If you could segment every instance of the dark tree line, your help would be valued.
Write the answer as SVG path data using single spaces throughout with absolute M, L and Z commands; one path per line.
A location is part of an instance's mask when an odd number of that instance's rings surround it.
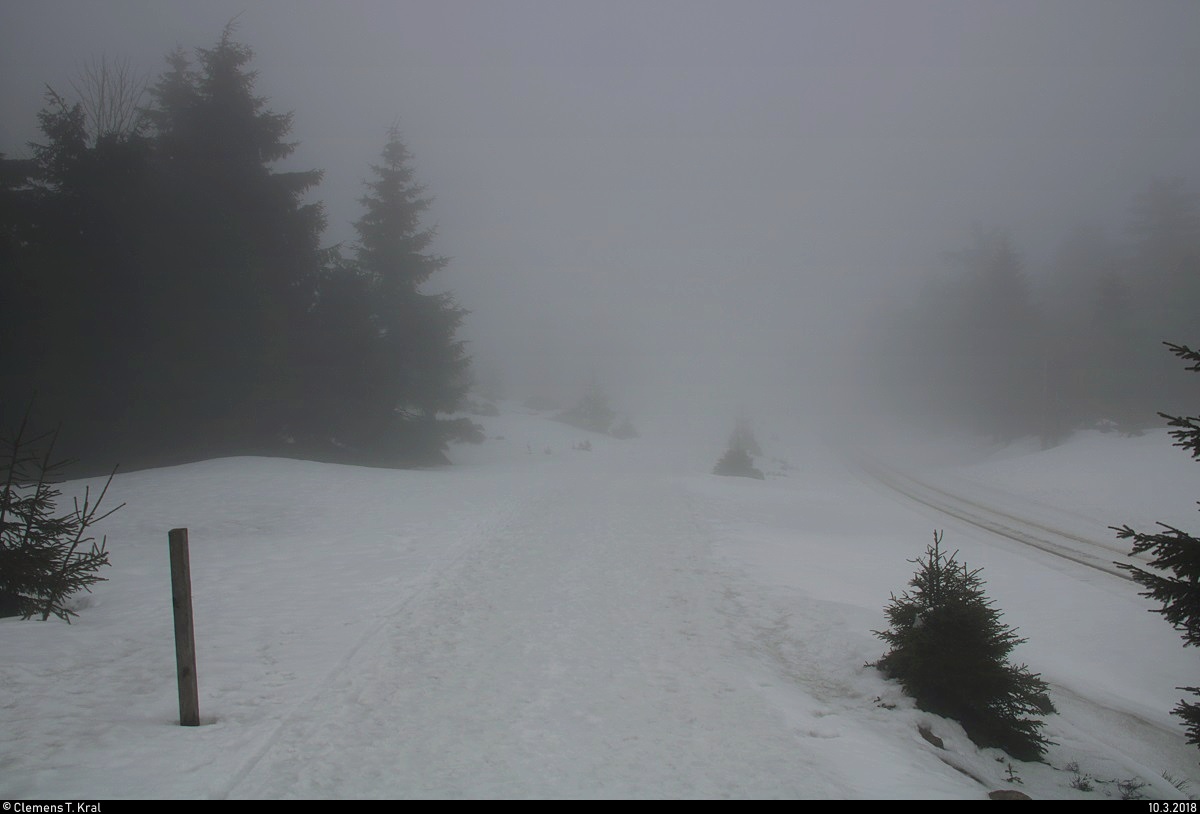
M 1098 427 L 1134 433 L 1155 425 L 1164 401 L 1173 411 L 1195 402 L 1197 387 L 1174 376 L 1160 349 L 1163 338 L 1196 336 L 1200 306 L 1200 205 L 1183 180 L 1154 180 L 1133 203 L 1126 242 L 1114 240 L 1097 229 L 1080 229 L 1064 239 L 1045 279 L 1035 279 L 1026 269 L 1019 250 L 1007 233 L 976 230 L 966 248 L 948 255 L 946 272 L 929 280 L 907 307 L 884 314 L 871 344 L 875 378 L 882 382 L 891 407 L 939 423 L 954 422 L 1005 441 L 1033 435 L 1052 445 L 1075 428 Z
M 447 261 L 430 251 L 434 232 L 420 222 L 430 205 L 397 131 L 390 131 L 365 193 L 354 246 L 323 248 L 324 208 L 306 198 L 321 180 L 321 171 L 281 172 L 273 166 L 294 151 L 291 114 L 276 113 L 254 90 L 253 54 L 227 27 L 213 48 L 172 52 L 165 69 L 147 88 L 104 63 L 93 63 L 73 102 L 50 90 L 39 120 L 41 136 L 26 159 L 0 156 L 0 420 L 11 425 L 35 393 L 38 415 L 63 424 L 59 445 L 70 456 L 95 461 L 120 459 L 126 467 L 217 454 L 258 452 L 402 464 L 438 461 L 448 440 L 475 435 L 474 425 L 438 418 L 456 408 L 466 391 L 468 358 L 456 332 L 465 314 L 449 295 L 424 293 L 422 287 Z

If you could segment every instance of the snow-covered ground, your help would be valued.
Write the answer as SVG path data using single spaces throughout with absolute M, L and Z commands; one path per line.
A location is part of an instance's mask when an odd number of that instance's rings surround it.
M 1015 788 L 1037 798 L 1119 798 L 1118 782 L 1136 781 L 1147 798 L 1179 798 L 1200 790 L 1199 755 L 1169 712 L 1197 675 L 1198 660 L 1130 582 L 1000 537 L 900 496 L 818 442 L 782 427 L 760 429 L 767 481 L 710 476 L 725 439 L 668 421 L 626 441 L 591 435 L 513 407 L 485 420 L 488 442 L 454 450 L 455 466 L 420 473 L 239 457 L 117 476 L 109 498 L 128 505 L 104 523 L 113 565 L 72 624 L 0 619 L 0 798 L 984 798 L 990 790 Z M 986 581 L 988 593 L 1027 640 L 1013 654 L 1049 681 L 1060 713 L 1047 718 L 1047 763 L 1021 763 L 973 745 L 955 723 L 922 712 L 867 664 L 882 655 L 883 608 L 907 583 L 935 528 Z M 1164 521 L 1195 529 L 1200 468 L 1160 430 L 1134 439 L 1088 432 L 1049 452 L 1028 447 L 892 457 L 927 483 L 1022 519 L 1122 550 L 1106 526 Z M 202 727 L 178 727 L 166 532 L 181 525 L 190 531 Z M 939 749 L 918 734 L 922 724 L 945 742 Z

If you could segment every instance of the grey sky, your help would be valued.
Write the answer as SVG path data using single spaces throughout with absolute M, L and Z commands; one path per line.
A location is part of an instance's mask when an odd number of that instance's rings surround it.
M 417 0 L 410 2 L 0 0 L 0 150 L 20 155 L 34 131 L 44 83 L 66 90 L 80 61 L 104 53 L 157 73 L 172 46 L 210 46 L 235 14 L 240 39 L 255 49 L 260 91 L 275 109 L 295 112 L 296 165 L 327 171 L 317 196 L 328 204 L 329 242 L 349 237 L 362 182 L 390 124 L 398 120 L 420 176 L 434 195 L 439 251 L 454 258 L 442 281 L 474 312 L 467 331 L 481 360 L 497 365 L 516 391 L 535 382 L 580 387 L 588 376 L 681 388 L 700 398 L 722 396 L 779 368 L 826 383 L 815 365 L 899 279 L 908 279 L 966 241 L 971 223 L 1010 230 L 1034 270 L 1077 222 L 1099 222 L 1119 231 L 1134 195 L 1155 175 L 1198 177 L 1200 149 L 1200 3 L 1192 1 L 800 2 Z

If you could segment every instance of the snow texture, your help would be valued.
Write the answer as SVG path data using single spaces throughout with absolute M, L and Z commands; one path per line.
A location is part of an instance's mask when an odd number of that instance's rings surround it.
M 118 475 L 109 498 L 128 505 L 104 523 L 113 565 L 93 594 L 81 596 L 75 623 L 0 620 L 0 798 L 675 798 L 984 799 L 990 790 L 1014 788 L 1039 799 L 1118 798 L 1117 781 L 1137 779 L 1150 798 L 1186 798 L 1200 758 L 1169 711 L 1197 674 L 1197 659 L 1129 581 L 992 533 L 901 496 L 822 443 L 781 427 L 766 450 L 793 463 L 764 482 L 706 474 L 720 449 L 659 427 L 626 441 L 585 433 L 508 405 L 505 415 L 485 419 L 487 443 L 455 450 L 453 467 L 418 472 L 348 467 L 280 459 L 234 458 Z M 1047 717 L 1047 763 L 1020 763 L 973 745 L 954 722 L 924 713 L 869 665 L 883 653 L 884 605 L 906 585 L 935 528 L 945 529 L 945 548 L 982 573 L 988 594 L 1027 640 L 1013 655 L 1047 680 L 1060 714 Z M 1093 542 L 1107 560 L 1124 556 L 1108 524 L 1193 523 L 1200 471 L 1163 431 L 1135 439 L 1086 432 L 1059 448 L 949 449 L 931 458 L 892 449 L 892 465 L 1036 530 L 1047 525 Z M 174 527 L 189 528 L 202 726 L 179 728 L 166 540 Z M 919 734 L 922 725 L 944 742 L 940 749 Z M 1087 775 L 1092 791 L 1071 787 Z

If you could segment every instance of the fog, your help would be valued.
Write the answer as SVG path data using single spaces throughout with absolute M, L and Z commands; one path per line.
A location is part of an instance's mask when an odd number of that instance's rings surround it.
M 256 90 L 275 111 L 294 111 L 292 167 L 325 171 L 314 196 L 327 206 L 326 245 L 352 239 L 362 185 L 391 125 L 397 122 L 433 202 L 438 252 L 452 259 L 430 288 L 450 290 L 471 313 L 463 328 L 480 377 L 499 380 L 511 399 L 543 394 L 570 401 L 592 377 L 603 382 L 615 406 L 636 416 L 666 413 L 684 403 L 727 421 L 738 411 L 829 415 L 862 396 L 853 376 L 875 340 L 866 330 L 886 308 L 970 242 L 972 226 L 1008 233 L 1033 279 L 1051 265 L 1057 244 L 1081 224 L 1098 225 L 1119 243 L 1125 241 L 1132 202 L 1153 178 L 1182 176 L 1195 183 L 1200 144 L 1200 3 L 1185 2 L 917 2 L 660 2 L 273 1 L 45 0 L 0 3 L 0 153 L 27 155 L 46 84 L 67 92 L 83 60 L 100 55 L 126 59 L 155 76 L 172 47 L 210 47 L 234 17 L 237 38 L 255 50 Z

